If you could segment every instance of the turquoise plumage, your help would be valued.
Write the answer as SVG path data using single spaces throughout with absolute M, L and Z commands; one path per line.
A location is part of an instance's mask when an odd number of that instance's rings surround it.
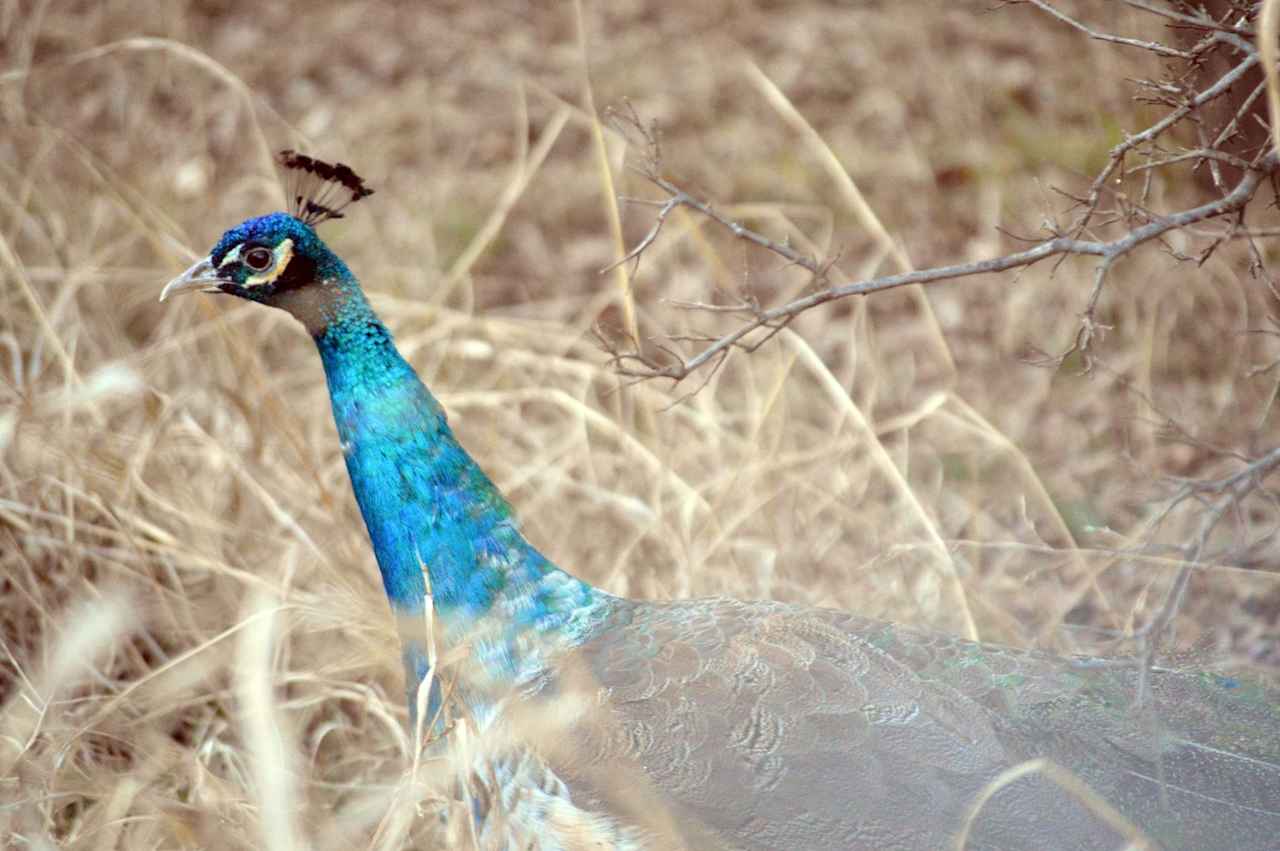
M 709 600 L 656 603 L 612 597 L 557 568 L 521 536 L 508 503 L 453 436 L 444 411 L 400 354 L 348 268 L 317 236 L 313 225 L 342 213 L 323 193 L 297 193 L 295 211 L 253 218 L 227 232 L 206 257 L 166 287 L 162 297 L 194 289 L 226 293 L 287 310 L 305 324 L 320 353 L 347 467 L 392 608 L 400 621 L 411 714 L 418 685 L 433 673 L 427 718 L 468 716 L 482 729 L 499 727 L 529 708 L 575 706 L 556 739 L 515 745 L 476 768 L 472 814 L 485 847 L 587 848 L 941 849 L 966 830 L 970 849 L 1118 848 L 1125 821 L 1163 848 L 1280 848 L 1280 694 L 1273 685 L 1193 672 L 1153 671 L 1151 705 L 1133 710 L 1138 674 L 1126 661 L 1055 658 L 920 633 L 834 611 L 776 603 Z M 1112 821 L 1041 772 L 991 785 L 1011 768 L 1044 758 L 1082 780 L 1120 815 Z M 351 170 L 286 151 L 285 168 L 358 200 L 370 192 Z M 464 661 L 431 673 L 429 643 L 423 625 L 429 582 L 440 653 L 465 648 Z

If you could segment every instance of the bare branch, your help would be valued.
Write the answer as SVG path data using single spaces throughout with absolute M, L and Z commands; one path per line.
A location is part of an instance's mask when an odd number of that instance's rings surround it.
M 1108 182 L 1123 165 L 1127 154 L 1142 145 L 1152 142 L 1165 132 L 1194 113 L 1198 109 L 1224 94 L 1258 62 L 1258 55 L 1251 45 L 1229 33 L 1216 33 L 1213 38 L 1228 41 L 1246 53 L 1246 58 L 1230 69 L 1213 84 L 1140 133 L 1128 137 L 1109 151 L 1109 162 L 1095 178 L 1090 187 L 1086 203 L 1087 209 L 1075 229 L 1078 236 L 1089 223 L 1099 204 L 1102 192 Z
M 600 270 L 600 274 L 605 274 L 634 259 L 637 265 L 633 275 L 638 268 L 639 257 L 654 241 L 657 237 L 670 212 L 680 205 L 679 199 L 673 197 L 661 206 L 655 218 L 654 224 L 648 233 L 637 244 L 634 248 L 621 258 Z
M 1094 284 L 1074 346 L 1057 359 L 1071 353 L 1086 351 L 1100 327 L 1094 317 L 1106 275 L 1116 260 L 1141 245 L 1174 230 L 1241 210 L 1248 204 L 1265 178 L 1277 169 L 1277 158 L 1270 154 L 1257 168 L 1248 169 L 1233 190 L 1224 197 L 1190 209 L 1154 219 L 1110 241 L 1086 240 L 1057 235 L 1026 250 L 974 262 L 936 267 L 831 286 L 768 310 L 750 310 L 751 318 L 744 325 L 720 337 L 693 356 L 661 365 L 628 352 L 626 360 L 619 360 L 616 351 L 614 361 L 622 375 L 640 378 L 667 378 L 677 382 L 709 362 L 718 361 L 732 348 L 755 347 L 746 340 L 756 330 L 769 329 L 782 320 L 788 322 L 804 311 L 838 299 L 884 291 L 900 287 L 1001 272 L 1031 265 L 1049 257 L 1075 255 L 1100 257 Z M 767 249 L 817 274 L 824 273 L 824 265 L 717 213 L 708 203 L 699 201 L 660 176 L 652 181 L 671 195 L 664 211 L 671 205 L 692 207 L 728 229 L 735 236 Z M 734 306 L 719 312 L 748 312 L 749 308 Z M 625 364 L 633 362 L 641 365 L 633 368 Z
M 1151 41 L 1146 41 L 1099 32 L 1060 11 L 1044 0 L 1017 0 L 1017 2 L 1025 2 L 1035 6 L 1055 18 L 1071 26 L 1096 40 L 1144 49 L 1159 55 L 1187 59 L 1193 58 L 1191 53 Z
M 1176 507 L 1189 500 L 1199 501 L 1205 509 L 1195 534 L 1183 548 L 1184 566 L 1180 568 L 1158 613 L 1138 636 L 1143 645 L 1142 668 L 1136 703 L 1145 704 L 1149 697 L 1148 673 L 1152 668 L 1162 640 L 1181 606 L 1194 567 L 1203 560 L 1211 536 L 1228 512 L 1239 510 L 1242 503 L 1250 494 L 1263 489 L 1264 480 L 1280 467 L 1280 446 L 1247 464 L 1236 472 L 1220 479 L 1187 481 L 1169 501 L 1151 525 L 1158 526 Z
M 1252 37 L 1255 32 L 1252 28 L 1242 23 L 1235 25 L 1225 25 L 1218 22 L 1202 11 L 1196 16 L 1183 14 L 1161 6 L 1155 5 L 1144 0 L 1123 0 L 1127 5 L 1196 29 L 1214 30 L 1225 33 Z

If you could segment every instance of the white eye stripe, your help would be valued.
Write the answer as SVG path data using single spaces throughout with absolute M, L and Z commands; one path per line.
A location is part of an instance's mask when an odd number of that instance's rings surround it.
M 235 245 L 232 250 L 227 253 L 219 264 L 218 269 L 220 270 L 238 262 L 243 247 L 243 243 Z

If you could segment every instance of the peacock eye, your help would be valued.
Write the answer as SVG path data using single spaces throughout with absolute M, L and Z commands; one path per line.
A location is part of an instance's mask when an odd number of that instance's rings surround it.
M 242 262 L 251 269 L 260 272 L 267 270 L 272 265 L 274 258 L 273 252 L 267 248 L 258 246 L 248 249 L 242 256 Z

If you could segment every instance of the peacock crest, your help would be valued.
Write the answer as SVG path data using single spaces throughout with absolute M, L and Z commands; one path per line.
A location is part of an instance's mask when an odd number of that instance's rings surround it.
M 341 218 L 346 207 L 372 194 L 375 190 L 365 185 L 364 179 L 343 163 L 328 163 L 288 148 L 277 153 L 276 161 L 284 171 L 290 197 L 294 205 L 291 212 L 296 218 L 313 227 L 327 220 Z M 342 199 L 347 192 L 349 197 Z

